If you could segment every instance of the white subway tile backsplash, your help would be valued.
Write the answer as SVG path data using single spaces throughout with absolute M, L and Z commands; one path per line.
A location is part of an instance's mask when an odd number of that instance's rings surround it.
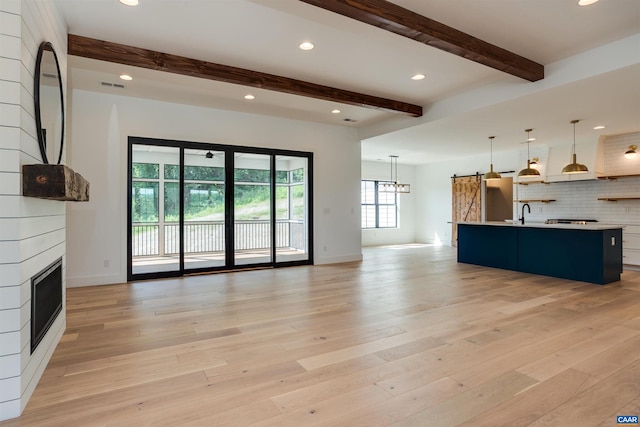
M 525 186 L 519 185 L 514 191 L 518 192 L 517 199 L 555 199 L 556 201 L 544 205 L 541 213 L 535 209 L 527 217 L 534 221 L 543 221 L 549 218 L 569 218 L 594 219 L 606 223 L 640 223 L 640 201 L 627 201 L 611 202 L 598 200 L 599 197 L 622 196 L 640 196 L 640 177 L 629 177 L 616 180 L 598 180 L 554 183 L 550 184 L 537 184 Z

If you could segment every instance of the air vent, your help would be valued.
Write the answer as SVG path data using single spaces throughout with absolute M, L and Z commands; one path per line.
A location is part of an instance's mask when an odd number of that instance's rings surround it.
M 59 77 L 55 74 L 45 73 L 42 73 L 42 76 L 48 78 L 56 79 Z
M 348 118 L 344 118 L 343 121 L 348 122 L 353 122 L 353 123 L 357 122 L 357 120 Z
M 126 87 L 122 84 L 107 82 L 102 81 L 101 84 L 103 86 L 120 88 L 122 89 Z

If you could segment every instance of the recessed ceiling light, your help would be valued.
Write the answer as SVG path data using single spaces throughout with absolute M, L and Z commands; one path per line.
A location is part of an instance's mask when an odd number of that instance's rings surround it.
M 133 77 L 127 74 L 122 74 L 121 76 L 120 74 L 120 79 L 127 81 L 132 81 L 133 79 Z
M 334 109 L 330 112 L 334 114 L 338 114 L 342 111 L 338 109 Z
M 254 100 L 255 98 L 255 96 L 251 94 L 248 94 L 244 96 L 244 99 L 249 100 Z
M 315 47 L 313 43 L 306 41 L 304 42 L 302 42 L 299 46 L 300 49 L 305 50 L 311 50 Z
M 595 3 L 599 1 L 600 0 L 579 0 L 578 3 L 579 6 L 587 6 Z
M 412 80 L 421 80 L 426 78 L 426 75 L 422 74 L 416 74 L 411 77 Z
M 131 6 L 136 6 L 139 4 L 139 0 L 117 0 L 124 5 Z
M 603 129 L 606 127 L 603 125 L 599 125 L 592 128 L 595 130 L 598 130 Z

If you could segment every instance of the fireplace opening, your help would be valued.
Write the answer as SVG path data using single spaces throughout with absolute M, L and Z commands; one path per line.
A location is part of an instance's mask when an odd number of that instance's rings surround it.
M 33 353 L 51 326 L 62 309 L 62 258 L 59 259 L 31 278 L 31 289 L 32 293 L 31 304 L 31 355 Z

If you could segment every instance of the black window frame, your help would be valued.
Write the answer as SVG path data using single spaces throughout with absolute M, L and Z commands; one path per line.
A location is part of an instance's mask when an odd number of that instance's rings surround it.
M 397 193 L 388 193 L 393 195 L 393 203 L 380 203 L 380 196 L 379 186 L 383 184 L 392 183 L 392 181 L 382 180 L 361 179 L 361 190 L 362 188 L 362 183 L 374 183 L 374 203 L 363 203 L 363 198 L 361 193 L 361 230 L 382 229 L 390 229 L 399 228 L 398 211 L 398 197 Z M 395 224 L 392 226 L 380 226 L 380 206 L 386 207 L 393 206 L 395 207 Z M 375 210 L 375 224 L 373 227 L 365 226 L 365 223 L 362 211 L 365 206 L 367 207 L 374 206 Z

